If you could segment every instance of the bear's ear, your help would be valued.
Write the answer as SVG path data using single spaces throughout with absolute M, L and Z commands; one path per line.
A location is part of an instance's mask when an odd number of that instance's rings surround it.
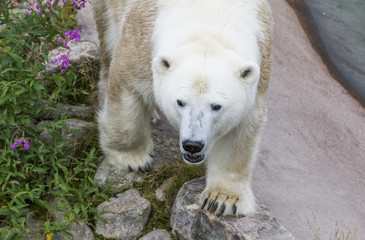
M 253 62 L 246 62 L 246 63 L 240 66 L 239 75 L 240 78 L 246 83 L 253 83 L 257 81 L 258 81 L 260 74 L 260 69 L 257 63 Z
M 166 72 L 171 66 L 172 61 L 170 57 L 165 55 L 159 55 L 153 59 L 153 66 L 154 70 L 161 74 Z

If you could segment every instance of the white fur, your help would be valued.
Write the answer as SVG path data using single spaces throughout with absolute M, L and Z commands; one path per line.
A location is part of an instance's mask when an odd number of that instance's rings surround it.
M 251 170 L 255 161 L 259 137 L 255 132 L 263 122 L 254 108 L 258 83 L 260 75 L 260 54 L 258 42 L 263 35 L 257 15 L 259 1 L 245 0 L 234 0 L 230 1 L 218 0 L 180 0 L 172 2 L 168 0 L 158 0 L 160 11 L 156 21 L 153 39 L 153 66 L 154 92 L 157 103 L 170 121 L 180 132 L 180 148 L 183 153 L 187 153 L 181 144 L 187 140 L 204 143 L 204 149 L 198 154 L 205 154 L 207 161 L 207 186 L 201 197 L 201 204 L 205 201 L 218 203 L 219 209 L 224 204 L 227 210 L 222 214 L 251 214 L 255 209 L 254 197 L 251 188 Z M 213 111 L 211 105 L 219 104 L 223 107 L 218 111 Z M 247 69 L 251 71 L 245 79 L 240 75 Z M 181 101 L 184 106 L 179 106 L 176 101 Z M 209 202 L 204 208 L 209 208 Z

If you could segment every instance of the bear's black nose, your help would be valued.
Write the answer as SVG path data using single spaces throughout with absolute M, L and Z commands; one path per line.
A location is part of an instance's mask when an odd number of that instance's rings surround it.
M 204 145 L 204 144 L 201 143 L 196 141 L 184 141 L 182 144 L 184 150 L 190 153 L 197 153 L 201 151 L 203 149 Z

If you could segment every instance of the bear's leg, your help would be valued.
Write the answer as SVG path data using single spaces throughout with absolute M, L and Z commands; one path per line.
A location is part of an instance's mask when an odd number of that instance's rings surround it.
M 124 170 L 139 171 L 144 172 L 150 170 L 152 160 L 153 146 L 151 135 L 151 128 L 150 124 L 151 118 L 151 111 L 144 103 L 141 97 L 134 93 L 125 89 L 121 89 L 113 97 L 107 96 L 102 109 L 98 115 L 98 124 L 100 140 L 100 145 L 103 151 L 106 160 L 118 168 Z
M 207 160 L 206 188 L 201 195 L 200 202 L 203 209 L 208 210 L 217 215 L 249 215 L 255 211 L 255 199 L 251 187 L 251 172 L 256 156 L 257 147 L 259 140 L 259 136 L 243 137 L 239 130 L 235 130 L 221 139 L 216 143 Z

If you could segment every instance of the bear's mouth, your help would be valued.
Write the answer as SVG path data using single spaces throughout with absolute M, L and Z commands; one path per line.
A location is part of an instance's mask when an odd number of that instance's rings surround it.
M 205 155 L 203 154 L 200 155 L 186 154 L 187 153 L 183 154 L 183 157 L 186 162 L 192 164 L 199 164 L 203 162 L 205 157 Z

